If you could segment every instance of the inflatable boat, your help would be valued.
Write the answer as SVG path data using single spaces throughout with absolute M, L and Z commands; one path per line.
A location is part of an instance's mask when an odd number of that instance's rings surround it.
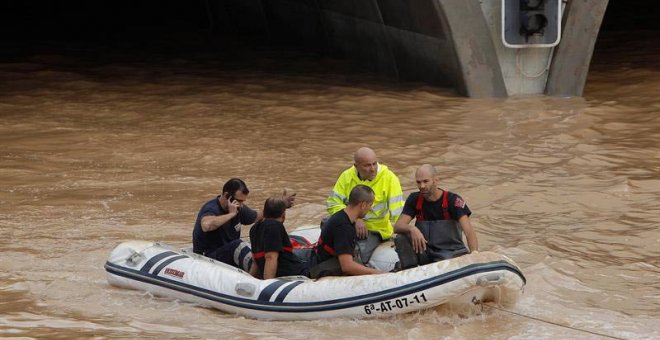
M 339 317 L 358 318 L 380 317 L 423 310 L 442 305 L 459 310 L 472 309 L 477 302 L 493 302 L 506 307 L 513 305 L 521 294 L 526 281 L 524 276 L 516 264 L 506 256 L 491 252 L 480 252 L 393 273 L 347 277 L 327 277 L 316 280 L 296 276 L 264 280 L 256 279 L 244 271 L 184 249 L 179 249 L 162 243 L 143 241 L 129 241 L 120 244 L 112 251 L 105 265 L 109 283 L 116 286 L 151 292 L 155 295 L 170 297 L 215 308 L 221 311 L 258 319 L 281 320 L 308 320 Z M 372 255 L 372 262 L 389 269 L 396 255 L 390 242 L 386 242 Z

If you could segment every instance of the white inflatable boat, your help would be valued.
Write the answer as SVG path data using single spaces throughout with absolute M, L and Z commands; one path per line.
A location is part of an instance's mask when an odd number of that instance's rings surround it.
M 514 262 L 505 256 L 491 252 L 481 252 L 393 273 L 348 277 L 329 277 L 313 280 L 302 277 L 291 277 L 262 280 L 254 278 L 244 271 L 196 254 L 160 243 L 143 241 L 129 241 L 118 245 L 111 253 L 105 265 L 109 283 L 116 286 L 147 291 L 159 296 L 171 297 L 212 307 L 228 313 L 233 313 L 253 318 L 277 320 L 306 320 L 337 317 L 359 318 L 384 316 L 422 310 L 442 305 L 457 309 L 474 308 L 475 302 L 494 302 L 507 307 L 513 305 L 521 294 L 526 281 L 524 275 Z M 392 257 L 391 245 L 385 243 L 374 253 L 372 262 L 384 257 Z M 387 268 L 392 262 L 386 259 L 381 261 Z

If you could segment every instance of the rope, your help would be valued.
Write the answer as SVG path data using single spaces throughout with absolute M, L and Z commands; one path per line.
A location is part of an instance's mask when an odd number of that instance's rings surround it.
M 613 339 L 621 340 L 625 340 L 625 338 L 618 337 L 606 334 L 588 330 L 574 327 L 561 324 L 553 321 L 547 320 L 532 316 L 519 313 L 494 306 L 489 304 L 485 304 L 479 300 L 473 300 L 474 304 L 478 304 L 482 307 L 489 307 L 504 312 L 521 317 L 545 323 L 569 329 L 580 332 L 588 333 L 594 335 L 608 338 Z
M 518 49 L 516 52 L 516 66 L 519 72 L 524 76 L 528 78 L 537 78 L 541 76 L 546 73 L 549 69 L 551 65 L 552 59 L 554 52 L 554 47 L 552 47 L 549 53 L 548 60 L 544 68 L 537 73 L 535 74 L 530 74 L 526 73 L 523 66 L 521 62 L 521 54 L 523 49 Z
M 488 307 L 504 312 L 521 317 L 560 327 L 569 329 L 580 332 L 588 333 L 594 335 L 608 338 L 612 339 L 623 340 L 627 340 L 624 338 L 618 337 L 606 334 L 588 330 L 565 325 L 552 321 L 543 319 L 536 317 L 519 313 L 494 306 L 495 305 L 485 304 L 480 300 L 473 298 L 473 304 L 481 306 L 483 312 L 483 307 Z M 312 226 L 308 228 L 296 229 L 297 230 L 307 230 L 320 228 L 317 226 Z

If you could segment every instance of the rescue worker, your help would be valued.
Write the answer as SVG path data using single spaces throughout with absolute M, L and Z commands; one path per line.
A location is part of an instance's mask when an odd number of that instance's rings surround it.
M 406 269 L 414 266 L 447 259 L 478 251 L 478 242 L 476 233 L 470 222 L 471 211 L 464 200 L 457 194 L 439 188 L 439 176 L 436 169 L 432 165 L 424 164 L 418 168 L 415 174 L 415 179 L 419 192 L 410 193 L 406 201 L 402 213 L 394 227 L 395 232 L 400 235 L 395 238 L 396 249 L 399 254 L 400 262 L 400 269 Z M 467 249 L 461 234 L 465 233 L 467 241 Z M 414 226 L 409 224 L 413 218 L 417 218 Z
M 253 273 L 255 268 L 252 268 L 252 256 L 249 244 L 240 239 L 241 225 L 249 225 L 262 219 L 262 213 L 252 209 L 244 203 L 247 199 L 249 191 L 244 181 L 238 178 L 231 178 L 223 186 L 221 194 L 205 203 L 199 210 L 193 230 L 192 237 L 194 253 L 200 254 Z M 283 195 L 289 206 L 293 205 L 295 198 L 295 193 L 288 193 L 285 189 Z
M 366 216 L 357 218 L 355 223 L 360 253 L 360 261 L 364 264 L 368 263 L 376 247 L 382 242 L 391 238 L 393 231 L 393 225 L 398 219 L 402 211 L 404 203 L 402 189 L 398 178 L 385 164 L 379 164 L 376 154 L 373 150 L 367 147 L 361 147 L 354 154 L 354 165 L 342 172 L 335 184 L 332 193 L 327 199 L 327 212 L 332 215 L 345 208 L 349 194 L 353 188 L 361 184 L 369 187 L 375 192 L 375 199 L 372 207 Z
M 291 241 L 283 223 L 286 217 L 287 202 L 281 197 L 271 197 L 266 200 L 264 204 L 263 213 L 264 219 L 254 224 L 251 228 L 249 233 L 252 249 L 253 257 L 257 267 L 256 277 L 265 279 L 269 279 L 277 277 L 298 275 L 309 276 L 309 262 L 297 256 L 293 247 Z
M 312 278 L 341 275 L 364 275 L 382 273 L 379 270 L 362 265 L 354 260 L 354 254 L 356 247 L 356 230 L 355 225 L 356 221 L 364 217 L 372 208 L 375 194 L 370 187 L 363 185 L 357 185 L 350 191 L 346 207 L 332 215 L 324 224 L 315 250 L 317 264 L 310 269 Z

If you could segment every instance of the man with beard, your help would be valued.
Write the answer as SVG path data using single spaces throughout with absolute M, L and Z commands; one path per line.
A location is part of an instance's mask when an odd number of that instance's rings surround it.
M 419 191 L 409 195 L 405 203 L 402 213 L 394 227 L 395 232 L 402 235 L 396 237 L 395 242 L 401 262 L 401 268 L 405 269 L 414 266 L 447 259 L 478 251 L 478 243 L 476 233 L 470 222 L 471 211 L 464 200 L 457 194 L 439 188 L 439 178 L 436 168 L 428 164 L 424 164 L 418 168 L 415 174 L 416 183 Z M 467 249 L 461 234 L 465 233 L 467 241 Z M 417 218 L 414 226 L 409 224 L 413 218 Z
M 357 262 L 353 259 L 357 237 L 355 225 L 357 220 L 363 218 L 371 210 L 375 195 L 373 190 L 365 185 L 357 185 L 350 192 L 347 206 L 334 214 L 324 223 L 316 248 L 316 259 L 318 264 L 311 269 L 311 278 L 317 278 L 332 275 L 364 275 L 382 273 L 379 270 L 367 267 Z

